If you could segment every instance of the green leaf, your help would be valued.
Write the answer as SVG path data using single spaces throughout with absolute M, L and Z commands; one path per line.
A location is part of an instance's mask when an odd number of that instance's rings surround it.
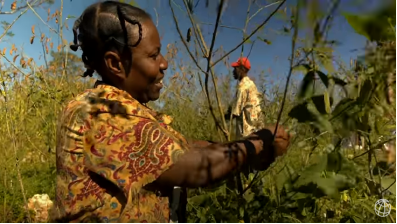
M 339 223 L 346 223 L 350 221 L 351 217 L 349 216 L 345 216 L 340 219 Z
M 294 192 L 292 197 L 290 198 L 293 200 L 298 200 L 310 198 L 312 196 L 309 194 L 299 192 L 297 193 Z
M 298 96 L 300 99 L 304 99 L 308 98 L 312 95 L 313 91 L 313 86 L 315 75 L 314 71 L 309 71 L 304 77 L 302 82 Z
M 269 40 L 264 38 L 262 38 L 258 36 L 257 38 L 261 41 L 262 41 L 267 44 L 270 45 L 273 43 Z
M 327 75 L 326 76 L 323 72 L 319 71 L 316 71 L 317 74 L 320 78 L 325 86 L 326 87 L 328 88 L 329 84 L 329 81 Z
M 194 205 L 195 206 L 199 206 L 205 203 L 205 201 L 209 199 L 209 195 L 196 195 L 198 196 L 194 196 L 188 199 L 188 202 Z
M 294 118 L 298 120 L 298 122 L 303 123 L 313 121 L 315 121 L 315 117 L 316 115 L 311 113 L 307 108 L 307 102 L 302 103 L 292 108 L 288 114 L 289 117 Z
M 341 79 L 337 77 L 333 76 L 332 78 L 334 81 L 336 85 L 345 86 L 347 83 Z
M 329 91 L 325 91 L 324 95 L 325 109 L 327 114 L 330 114 L 331 113 L 331 109 L 330 98 L 328 92 Z
M 243 34 L 243 39 L 244 41 L 245 39 L 244 45 L 245 44 L 252 44 L 252 43 L 251 39 L 250 39 L 245 40 L 247 38 L 248 38 L 248 35 L 247 34 Z
M 369 34 L 368 34 L 366 29 L 365 28 L 365 18 L 361 17 L 360 16 L 346 13 L 343 14 L 347 21 L 350 25 L 355 31 L 357 33 L 364 36 L 368 39 L 370 40 Z
M 327 155 L 327 166 L 326 170 L 328 171 L 337 172 L 341 169 L 342 163 L 342 156 L 339 151 L 333 151 Z
M 287 180 L 288 177 L 285 174 L 284 169 L 283 171 L 279 173 L 280 174 L 275 177 L 276 183 L 276 187 L 279 192 L 281 192 L 281 189 L 282 191 L 284 185 Z
M 381 185 L 383 189 L 384 189 L 388 188 L 388 192 L 389 191 L 395 195 L 396 195 L 396 188 L 395 179 L 389 178 L 382 178 Z
M 318 96 L 314 96 L 311 98 L 316 108 L 321 114 L 325 114 L 327 113 L 326 109 L 326 105 L 324 100 L 325 98 L 325 96 L 323 95 L 316 95 Z M 331 97 L 329 97 L 329 101 L 330 107 L 332 106 L 333 102 L 333 98 Z
M 359 204 L 364 207 L 366 211 L 370 212 L 371 214 L 376 215 L 374 209 L 374 207 L 375 203 L 373 203 L 373 205 L 371 200 L 365 200 L 364 199 L 360 200 L 361 204 L 360 202 Z
M 350 108 L 353 105 L 355 101 L 352 99 L 346 98 L 344 99 L 343 99 L 337 104 L 332 112 L 332 116 L 335 117 L 335 116 L 339 116 L 343 113 L 347 111 L 349 107 Z
M 240 217 L 244 217 L 244 208 L 242 207 L 239 208 L 239 213 Z
M 306 74 L 308 72 L 312 69 L 308 64 L 299 64 L 298 66 L 294 66 L 293 69 L 294 72 L 301 72 Z
M 343 14 L 348 22 L 357 33 L 364 36 L 371 41 L 380 41 L 395 40 L 395 31 L 389 25 L 388 19 L 390 19 L 393 21 L 392 24 L 395 24 L 395 20 L 396 16 L 395 6 L 396 2 L 394 1 L 385 1 L 392 4 L 383 4 L 381 8 L 374 12 L 367 13 L 364 15 L 358 15 L 347 13 L 343 13 Z
M 200 218 L 200 223 L 206 223 L 207 221 L 208 214 L 207 216 L 206 212 L 207 214 L 206 208 L 201 208 L 201 212 L 198 213 L 198 217 Z
M 331 178 L 319 178 L 315 181 L 318 186 L 323 192 L 325 194 L 329 196 L 335 200 L 337 200 L 341 197 L 339 197 L 339 192 L 336 185 L 335 181 Z
M 363 223 L 362 216 L 363 215 L 360 215 L 356 213 L 357 214 L 355 214 L 351 216 L 351 220 L 352 220 L 356 223 Z
M 373 88 L 373 84 L 372 84 L 371 80 L 367 79 L 366 81 L 365 79 L 364 85 L 361 87 L 360 92 L 359 98 L 356 100 L 360 103 L 363 104 L 368 102 L 369 98 Z
M 283 31 L 288 34 L 289 33 L 291 29 L 286 27 L 285 25 L 283 28 Z

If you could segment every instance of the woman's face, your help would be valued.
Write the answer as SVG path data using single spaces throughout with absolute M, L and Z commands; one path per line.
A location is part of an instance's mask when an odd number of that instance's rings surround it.
M 154 101 L 158 99 L 160 95 L 160 91 L 163 86 L 164 70 L 168 69 L 168 63 L 160 52 L 161 46 L 159 34 L 155 26 L 151 20 L 142 21 L 142 38 L 138 46 L 131 48 L 133 54 L 130 69 L 128 74 L 125 74 L 125 67 L 115 74 L 122 79 L 118 87 L 128 92 L 130 95 L 141 103 L 146 103 L 150 101 Z M 122 66 L 120 62 L 118 62 L 119 66 L 121 68 Z M 137 42 L 134 39 L 131 43 Z

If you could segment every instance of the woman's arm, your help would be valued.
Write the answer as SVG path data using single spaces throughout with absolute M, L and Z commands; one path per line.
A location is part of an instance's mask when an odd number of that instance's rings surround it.
M 221 144 L 219 143 L 212 144 L 206 147 L 198 148 L 193 148 L 189 150 L 179 158 L 179 160 L 169 169 L 159 176 L 156 182 L 163 186 L 203 187 L 226 177 L 231 171 L 240 168 L 249 159 L 262 151 L 262 141 L 258 140 L 251 141 L 246 140 L 248 144 L 244 144 L 242 141 L 238 142 Z M 247 155 L 247 145 L 252 144 L 253 155 Z
M 188 143 L 191 148 L 199 148 L 206 147 L 210 145 L 216 143 L 214 142 L 203 140 L 188 140 Z
M 159 185 L 164 186 L 202 187 L 208 185 L 226 177 L 231 171 L 239 168 L 247 162 L 258 167 L 264 167 L 274 161 L 276 157 L 285 153 L 288 146 L 290 136 L 280 126 L 274 139 L 272 132 L 268 129 L 264 129 L 244 140 L 228 143 L 216 143 L 210 144 L 204 147 L 192 147 L 175 162 L 169 169 L 162 173 L 156 181 Z

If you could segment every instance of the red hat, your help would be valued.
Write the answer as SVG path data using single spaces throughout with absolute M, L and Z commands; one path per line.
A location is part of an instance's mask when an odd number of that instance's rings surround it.
M 243 66 L 249 70 L 251 69 L 251 65 L 248 59 L 249 58 L 244 57 L 240 57 L 236 62 L 231 63 L 231 66 L 234 67 Z

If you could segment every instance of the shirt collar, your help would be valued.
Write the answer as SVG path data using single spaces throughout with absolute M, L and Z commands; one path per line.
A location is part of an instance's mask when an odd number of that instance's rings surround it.
M 97 81 L 93 89 L 89 92 L 88 97 L 89 102 L 94 102 L 90 109 L 90 113 L 111 113 L 115 114 L 135 116 L 144 118 L 163 123 L 167 125 L 172 122 L 172 117 L 164 114 L 158 113 L 152 109 L 147 106 L 140 103 L 135 99 L 131 95 L 125 91 L 104 83 L 100 81 Z
M 239 87 L 240 87 L 247 84 L 250 80 L 251 79 L 247 76 L 243 77 L 239 82 Z

